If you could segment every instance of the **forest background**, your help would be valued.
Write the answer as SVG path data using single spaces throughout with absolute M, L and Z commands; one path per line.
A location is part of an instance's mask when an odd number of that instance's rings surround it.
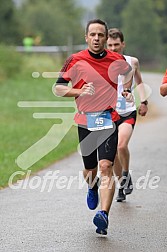
M 92 18 L 100 18 L 106 21 L 109 28 L 116 27 L 120 28 L 125 35 L 125 39 L 127 46 L 126 53 L 138 57 L 141 63 L 148 63 L 155 67 L 163 69 L 166 65 L 167 45 L 167 0 L 137 0 L 95 0 L 88 4 L 88 1 L 66 0 L 39 0 L 0 0 L 0 43 L 4 43 L 10 45 L 22 45 L 23 38 L 30 35 L 34 37 L 40 37 L 40 45 L 53 46 L 67 45 L 70 37 L 73 45 L 84 44 L 84 27 L 86 22 Z

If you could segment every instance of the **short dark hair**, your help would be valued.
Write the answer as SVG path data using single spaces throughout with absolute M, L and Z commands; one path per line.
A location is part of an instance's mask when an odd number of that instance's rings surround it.
M 93 19 L 89 21 L 88 22 L 86 26 L 85 33 L 88 34 L 88 31 L 90 24 L 96 24 L 97 23 L 103 25 L 105 28 L 106 33 L 106 37 L 108 37 L 108 30 L 107 23 L 104 21 L 100 19 Z
M 115 39 L 120 38 L 121 42 L 124 42 L 124 36 L 122 32 L 117 28 L 112 28 L 108 30 L 108 37 L 111 38 Z

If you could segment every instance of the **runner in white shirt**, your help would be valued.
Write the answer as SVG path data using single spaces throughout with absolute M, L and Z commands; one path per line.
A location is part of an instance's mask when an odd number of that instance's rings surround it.
M 117 111 L 120 115 L 120 119 L 118 122 L 119 127 L 118 128 L 118 143 L 117 154 L 115 158 L 114 165 L 114 171 L 120 182 L 120 186 L 116 200 L 117 202 L 121 202 L 126 199 L 126 195 L 131 194 L 133 190 L 133 185 L 131 176 L 129 172 L 129 167 L 130 155 L 129 151 L 128 146 L 129 141 L 132 135 L 136 120 L 137 109 L 136 106 L 135 101 L 131 103 L 127 103 L 125 99 L 122 95 L 123 90 L 123 86 L 121 82 L 121 75 L 118 85 L 118 94 Z M 107 44 L 107 49 L 122 54 L 125 47 L 124 37 L 122 32 L 118 28 L 114 28 L 109 30 Z M 133 83 L 129 92 L 134 92 L 135 85 L 142 85 L 143 84 L 141 75 L 140 70 L 139 62 L 137 58 L 129 56 L 124 55 L 128 63 L 131 65 L 134 72 L 133 77 Z M 141 116 L 145 116 L 148 110 L 147 105 L 148 104 L 147 100 L 142 100 L 140 95 L 141 104 L 138 108 L 138 112 Z M 135 100 L 135 95 L 134 98 Z

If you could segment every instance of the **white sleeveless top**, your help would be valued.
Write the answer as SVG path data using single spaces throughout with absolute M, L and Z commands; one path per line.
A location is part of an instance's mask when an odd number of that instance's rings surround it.
M 126 100 L 122 95 L 123 90 L 122 77 L 120 76 L 118 76 L 118 89 L 117 87 L 118 96 L 116 108 L 116 110 L 120 115 L 125 114 L 128 112 L 132 112 L 132 111 L 136 110 L 135 99 L 134 93 L 134 89 L 135 83 L 133 78 L 132 82 L 132 86 L 131 87 L 132 93 L 134 97 L 134 104 L 131 102 L 126 102 Z M 131 57 L 131 56 L 124 55 L 125 58 L 128 63 L 132 66 Z

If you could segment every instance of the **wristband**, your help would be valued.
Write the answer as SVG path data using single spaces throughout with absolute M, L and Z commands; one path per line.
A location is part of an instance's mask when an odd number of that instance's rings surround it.
M 142 101 L 141 104 L 143 104 L 147 106 L 148 105 L 148 101 L 146 100 L 144 101 Z

